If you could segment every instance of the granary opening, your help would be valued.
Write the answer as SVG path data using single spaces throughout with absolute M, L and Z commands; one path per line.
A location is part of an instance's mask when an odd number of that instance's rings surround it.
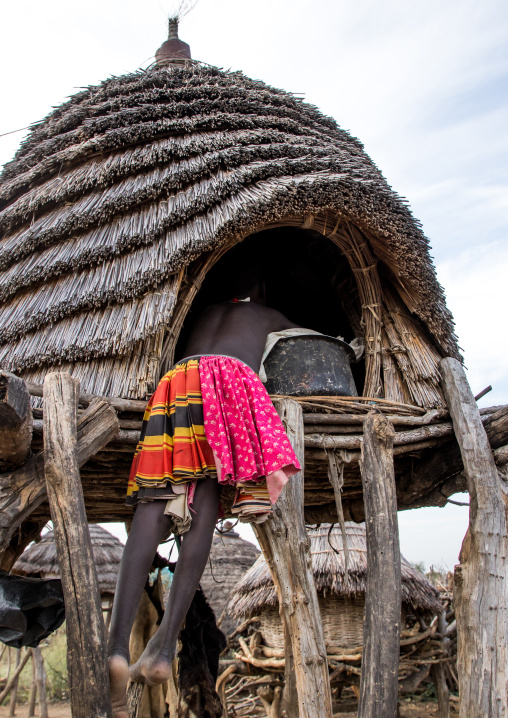
M 208 272 L 184 322 L 175 351 L 175 359 L 182 359 L 186 342 L 196 319 L 210 305 L 233 298 L 236 274 L 244 267 L 256 268 L 265 280 L 267 305 L 280 311 L 292 321 L 299 325 L 333 337 L 340 336 L 348 343 L 361 334 L 359 302 L 355 279 L 346 259 L 337 246 L 318 232 L 287 226 L 283 226 L 262 231 L 248 236 L 221 257 Z M 362 387 L 364 378 L 364 361 L 352 366 L 356 386 Z

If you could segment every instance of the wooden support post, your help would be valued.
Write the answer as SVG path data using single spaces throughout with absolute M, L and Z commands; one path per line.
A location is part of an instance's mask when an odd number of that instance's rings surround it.
M 45 474 L 65 602 L 68 652 L 68 668 L 72 718 L 112 718 L 109 690 L 104 624 L 101 609 L 101 603 L 80 478 L 77 453 L 77 413 L 79 394 L 79 382 L 66 373 L 49 373 L 44 381 L 44 432 Z
M 37 692 L 36 672 L 35 659 L 33 653 L 34 649 L 32 647 L 32 679 L 28 711 L 28 718 L 35 718 L 35 712 Z
M 358 718 L 394 718 L 397 714 L 398 690 L 398 670 L 400 650 L 401 588 L 401 565 L 398 530 L 396 493 L 393 460 L 393 427 L 387 418 L 380 414 L 370 413 L 365 420 L 361 465 L 366 520 L 367 572 L 363 651 Z
M 19 675 L 14 684 L 11 692 L 9 708 L 9 717 L 12 718 L 15 714 L 17 699 L 18 688 L 19 682 Z M 21 661 L 21 649 L 16 649 L 16 668 L 18 667 Z
M 454 584 L 454 601 L 457 625 L 457 667 L 460 693 L 459 718 L 505 718 L 508 714 L 508 623 L 508 598 L 506 565 L 508 553 L 506 506 L 506 487 L 502 485 L 487 436 L 481 421 L 478 409 L 461 364 L 456 359 L 446 358 L 440 364 L 443 391 L 452 419 L 457 440 L 459 444 L 470 496 L 469 527 L 461 549 L 459 565 L 455 567 Z
M 47 680 L 42 653 L 39 647 L 31 648 L 32 652 L 32 656 L 34 664 L 34 671 L 35 681 L 39 698 L 38 702 L 39 706 L 39 714 L 40 718 L 48 718 L 46 684 Z
M 276 406 L 302 468 L 301 472 L 291 478 L 283 490 L 269 519 L 258 525 L 253 525 L 266 558 L 278 593 L 281 617 L 288 630 L 291 642 L 292 663 L 298 698 L 300 718 L 332 718 L 331 694 L 325 645 L 317 594 L 311 566 L 310 541 L 305 530 L 303 498 L 304 477 L 303 472 L 304 461 L 303 424 L 301 407 L 293 400 L 281 400 Z M 286 654 L 286 671 L 290 669 L 290 656 Z M 294 714 L 288 713 L 288 718 L 294 718 Z
M 438 718 L 449 718 L 450 708 L 449 691 L 446 679 L 445 669 L 443 663 L 438 663 L 431 666 L 431 674 L 435 686 L 438 699 Z M 447 628 L 446 615 L 444 608 L 438 616 L 438 631 L 441 636 L 440 642 L 445 652 L 449 643 L 449 639 L 445 636 Z
M 24 381 L 20 378 L 6 371 L 0 371 L 0 468 L 10 468 L 22 464 L 29 455 L 32 436 L 33 420 L 29 393 Z
M 291 630 L 286 617 L 283 618 L 283 631 L 285 651 L 285 678 L 284 687 L 283 702 L 288 718 L 299 718 L 299 704 L 298 691 L 295 672 L 291 638 Z

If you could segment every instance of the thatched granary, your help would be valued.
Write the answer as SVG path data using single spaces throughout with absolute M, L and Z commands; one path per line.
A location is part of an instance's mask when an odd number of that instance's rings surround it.
M 482 420 L 461 365 L 452 319 L 435 274 L 427 241 L 404 200 L 394 193 L 357 141 L 314 107 L 279 89 L 194 61 L 176 37 L 176 19 L 171 19 L 171 37 L 149 70 L 114 78 L 78 93 L 34 127 L 0 177 L 0 361 L 1 377 L 7 398 L 2 426 L 24 458 L 0 457 L 6 470 L 24 464 L 14 472 L 3 474 L 2 544 L 6 566 L 50 517 L 41 477 L 43 456 L 26 457 L 41 450 L 42 429 L 50 461 L 65 429 L 82 449 L 82 468 L 73 467 L 72 481 L 82 484 L 89 522 L 124 520 L 131 515 L 122 500 L 147 396 L 182 351 L 196 315 L 207 305 L 234 297 L 232 281 L 242 266 L 264 265 L 267 303 L 299 325 L 333 336 L 364 339 L 365 357 L 354 369 L 359 397 L 315 395 L 277 404 L 304 465 L 267 525 L 257 530 L 264 551 L 278 555 L 275 573 L 283 589 L 310 590 L 308 608 L 290 613 L 291 595 L 286 596 L 282 608 L 295 624 L 291 637 L 293 652 L 306 649 L 302 661 L 316 694 L 307 696 L 300 673 L 299 694 L 303 704 L 330 714 L 329 694 L 316 695 L 323 682 L 322 641 L 316 599 L 308 573 L 304 524 L 345 518 L 383 524 L 383 572 L 394 580 L 376 582 L 378 594 L 369 596 L 369 630 L 394 657 L 399 587 L 396 533 L 396 510 L 445 504 L 449 496 L 468 487 L 472 497 L 470 553 L 463 560 L 464 607 L 460 618 L 463 655 L 487 655 L 496 630 L 499 647 L 507 642 L 497 628 L 478 632 L 474 617 L 489 621 L 487 606 L 497 600 L 505 609 L 506 593 L 499 582 L 506 530 L 491 531 L 486 527 L 494 514 L 504 527 L 502 492 L 491 449 L 505 448 L 508 434 L 506 406 Z M 477 677 L 506 670 L 502 652 L 495 668 L 470 674 L 471 656 L 462 665 L 461 700 L 471 713 L 478 695 L 497 705 L 497 687 L 507 683 Z M 28 393 L 41 398 L 43 378 L 56 368 L 80 378 L 82 396 L 66 374 L 47 379 L 43 425 L 36 405 L 33 439 Z M 388 663 L 383 668 L 393 704 L 396 694 Z M 231 499 L 224 490 L 221 499 L 226 517 L 230 514 Z M 62 416 L 64 431 L 58 434 L 50 416 Z M 84 408 L 77 433 L 74 423 L 79 401 Z M 64 391 L 71 411 L 58 413 Z M 314 640 L 299 642 L 309 625 Z M 383 589 L 398 599 L 378 600 Z M 383 616 L 377 609 L 388 604 L 393 608 Z M 390 494 L 390 510 L 380 507 Z
M 97 524 L 90 524 L 89 528 L 99 587 L 102 597 L 112 596 L 115 592 L 119 566 L 124 547 L 122 543 L 112 534 Z M 60 574 L 54 532 L 51 530 L 42 536 L 41 540 L 27 548 L 17 561 L 12 571 L 15 574 L 48 579 L 60 578 Z
M 329 526 L 325 524 L 308 531 L 311 543 L 312 569 L 317 590 L 327 650 L 330 654 L 342 648 L 350 648 L 362 645 L 367 568 L 367 554 L 365 525 L 346 521 L 346 531 L 349 554 L 349 571 L 346 579 L 342 534 L 339 526 L 334 526 L 329 534 Z M 284 642 L 276 592 L 266 559 L 261 554 L 256 562 L 235 586 L 227 610 L 238 620 L 254 616 L 260 616 L 259 629 L 266 645 L 275 648 L 284 648 Z M 425 616 L 437 614 L 442 608 L 437 590 L 402 557 L 401 561 L 402 579 L 402 615 L 416 611 Z
M 159 61 L 145 71 L 114 78 L 78 93 L 36 124 L 0 177 L 0 366 L 40 386 L 49 370 L 65 370 L 80 379 L 82 393 L 145 400 L 181 351 L 194 318 L 207 304 L 232 297 L 228 289 L 238 267 L 255 262 L 263 264 L 269 303 L 297 323 L 329 335 L 365 339 L 365 357 L 353 369 L 360 396 L 395 402 L 391 412 L 423 415 L 427 409 L 444 407 L 437 366 L 443 356 L 459 356 L 452 319 L 436 276 L 426 239 L 404 200 L 393 191 L 363 149 L 361 143 L 312 106 L 285 91 L 190 59 L 164 60 L 159 53 Z M 89 521 L 124 520 L 130 515 L 122 503 L 130 462 L 129 449 L 137 439 L 123 434 L 124 447 L 113 457 L 97 456 L 81 470 Z M 324 453 L 310 451 L 306 460 L 306 514 L 309 521 L 330 520 L 335 509 L 330 486 L 322 486 L 327 463 Z M 362 520 L 359 470 L 346 467 L 344 498 L 357 503 L 346 515 Z M 406 507 L 441 504 L 447 499 L 432 486 L 423 501 L 418 490 L 399 502 Z M 396 476 L 409 475 L 413 458 L 399 457 Z M 41 508 L 40 522 L 49 515 Z M 456 481 L 447 494 L 457 491 Z
M 216 533 L 213 539 L 209 560 L 202 577 L 200 584 L 215 613 L 217 620 L 222 616 L 221 629 L 227 636 L 236 627 L 237 622 L 228 609 L 223 613 L 229 600 L 233 588 L 245 573 L 253 565 L 260 553 L 254 544 L 241 538 L 239 534 L 232 529 L 227 521 L 222 531 Z
M 189 60 L 180 65 L 154 66 L 147 71 L 114 78 L 80 92 L 36 124 L 0 177 L 0 366 L 39 383 L 52 366 L 67 370 L 81 379 L 83 391 L 103 395 L 145 398 L 171 363 L 181 324 L 208 270 L 222 254 L 249 235 L 278 227 L 302 228 L 306 243 L 320 237 L 334 268 L 349 296 L 344 319 L 349 335 L 360 331 L 368 337 L 365 395 L 402 399 L 421 406 L 443 405 L 437 382 L 437 360 L 443 355 L 458 355 L 452 320 L 430 258 L 427 241 L 407 205 L 391 188 L 357 141 L 321 112 L 290 94 L 244 76 Z M 305 256 L 296 232 L 293 250 Z M 284 247 L 292 247 L 290 234 Z

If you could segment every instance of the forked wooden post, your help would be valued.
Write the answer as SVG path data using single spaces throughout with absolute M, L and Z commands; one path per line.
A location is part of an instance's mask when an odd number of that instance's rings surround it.
M 470 496 L 469 527 L 461 549 L 459 565 L 455 567 L 454 584 L 454 597 L 458 642 L 457 665 L 460 692 L 459 718 L 506 718 L 508 714 L 508 594 L 506 565 L 508 553 L 506 506 L 506 487 L 502 485 L 487 436 L 483 427 L 478 409 L 461 364 L 456 359 L 446 358 L 440 364 L 443 390 L 448 406 L 461 453 Z
M 398 690 L 398 672 L 400 649 L 401 585 L 401 569 L 393 456 L 394 428 L 386 417 L 380 414 L 370 413 L 365 420 L 361 462 L 361 469 L 366 519 L 367 569 L 363 653 L 358 718 L 395 718 L 397 712 Z
M 278 592 L 281 617 L 291 641 L 286 651 L 286 678 L 291 686 L 291 677 L 288 673 L 292 666 L 298 696 L 299 718 L 332 718 L 331 694 L 325 644 L 317 595 L 311 566 L 310 541 L 305 530 L 303 497 L 304 481 L 303 471 L 304 459 L 304 439 L 302 410 L 296 401 L 282 399 L 276 406 L 303 470 L 291 478 L 281 494 L 270 518 L 262 524 L 254 526 Z M 297 718 L 289 711 L 294 702 L 291 696 L 286 703 L 289 718 Z
M 67 656 L 72 718 L 112 718 L 107 667 L 105 633 L 101 609 L 101 603 L 85 509 L 77 456 L 77 413 L 79 394 L 79 382 L 66 373 L 49 373 L 44 381 L 44 431 L 45 475 L 65 602 L 67 635 Z

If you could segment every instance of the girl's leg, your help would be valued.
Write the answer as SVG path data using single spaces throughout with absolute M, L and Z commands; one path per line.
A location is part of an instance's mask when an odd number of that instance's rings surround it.
M 112 613 L 111 623 L 108 640 L 108 653 L 112 704 L 115 718 L 128 718 L 126 703 L 126 691 L 129 667 L 129 643 L 130 635 L 143 589 L 149 573 L 158 546 L 168 535 L 172 526 L 172 519 L 164 514 L 165 500 L 139 504 L 136 509 L 120 566 Z
M 175 654 L 177 638 L 207 562 L 217 519 L 220 493 L 220 488 L 216 479 L 205 479 L 197 483 L 193 504 L 194 512 L 191 527 L 182 537 L 182 544 L 174 575 L 169 598 L 162 622 L 156 634 L 149 642 L 139 661 L 131 667 L 130 674 L 131 680 L 156 684 L 167 680 L 171 672 L 171 664 Z

